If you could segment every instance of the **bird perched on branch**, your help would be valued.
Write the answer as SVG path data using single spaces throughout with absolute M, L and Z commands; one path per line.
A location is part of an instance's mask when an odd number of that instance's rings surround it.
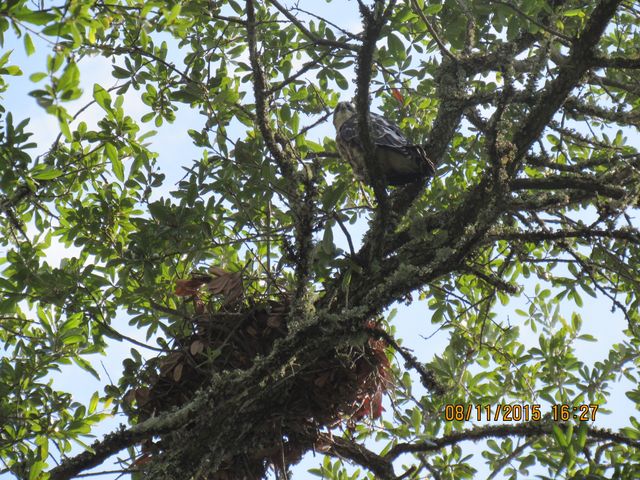
M 413 144 L 407 139 L 397 125 L 377 114 L 369 113 L 369 119 L 370 131 L 375 153 L 375 161 L 379 163 L 389 185 L 397 186 L 415 182 L 435 174 L 435 168 L 422 146 Z M 349 102 L 339 102 L 334 112 L 333 121 L 336 131 L 336 144 L 341 157 L 349 162 L 356 178 L 368 184 L 364 154 L 364 149 L 359 136 L 357 116 L 355 106 Z

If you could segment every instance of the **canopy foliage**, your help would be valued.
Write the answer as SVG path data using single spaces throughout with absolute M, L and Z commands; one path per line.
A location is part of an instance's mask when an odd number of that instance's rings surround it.
M 598 418 L 606 413 L 612 386 L 624 376 L 626 396 L 639 409 L 640 237 L 637 220 L 640 179 L 637 133 L 640 116 L 640 7 L 631 0 L 405 0 L 289 2 L 282 0 L 131 0 L 40 2 L 10 0 L 0 3 L 0 40 L 42 60 L 29 95 L 57 124 L 60 132 L 50 146 L 31 142 L 32 125 L 6 98 L 0 106 L 0 238 L 3 256 L 0 280 L 0 425 L 0 470 L 21 478 L 72 478 L 128 447 L 131 459 L 123 464 L 136 478 L 258 478 L 270 467 L 282 478 L 303 451 L 315 448 L 328 456 L 315 472 L 326 478 L 471 478 L 482 461 L 496 478 L 640 478 L 640 424 L 632 416 L 621 431 L 605 430 L 588 421 L 574 420 L 570 406 L 598 405 Z M 361 126 L 372 109 L 392 120 L 437 164 L 437 175 L 428 182 L 389 189 L 371 161 L 372 188 L 355 183 L 348 164 L 338 157 L 328 121 L 338 101 L 354 94 Z M 120 379 L 103 379 L 106 388 L 84 406 L 49 381 L 52 372 L 74 364 L 100 379 L 94 360 L 116 342 L 135 342 Z M 597 339 L 581 333 L 583 320 L 577 311 L 588 294 L 624 316 L 627 327 L 610 350 L 597 351 L 597 362 L 577 356 L 576 344 Z M 199 127 L 171 129 L 172 140 L 197 147 L 200 158 L 169 160 L 186 172 L 176 186 L 165 186 L 152 129 L 173 122 L 180 108 L 199 113 Z M 416 336 L 436 327 L 449 331 L 448 345 L 442 351 L 405 349 L 395 329 L 409 318 L 381 319 L 387 307 L 420 300 L 428 322 L 411 320 Z M 145 393 L 158 382 L 143 361 L 156 355 L 164 376 L 177 383 L 187 370 L 186 358 L 204 358 L 191 391 L 183 384 L 167 410 L 141 413 Z M 129 413 L 129 423 L 74 455 L 70 450 L 111 413 Z M 295 410 L 328 385 L 337 389 L 333 416 Z M 521 421 L 464 421 L 505 404 L 522 405 Z M 109 60 L 111 76 L 94 85 L 83 83 L 83 65 L 97 57 Z M 9 50 L 0 56 L 0 92 L 24 76 Z M 197 336 L 203 317 L 228 336 L 217 349 Z M 355 27 L 327 17 L 330 8 L 356 13 L 361 22 Z M 58 246 L 76 251 L 58 264 L 46 258 Z M 483 458 L 470 457 L 468 440 L 483 440 Z M 374 148 L 367 128 L 359 132 L 366 153 Z M 148 346 L 130 338 L 132 329 L 145 332 Z M 385 389 L 387 412 L 378 420 L 379 401 Z M 322 427 L 349 425 L 343 436 Z M 359 465 L 359 473 L 347 475 L 346 462 Z M 91 96 L 88 106 L 76 106 L 83 93 Z M 193 295 L 202 283 L 210 291 Z

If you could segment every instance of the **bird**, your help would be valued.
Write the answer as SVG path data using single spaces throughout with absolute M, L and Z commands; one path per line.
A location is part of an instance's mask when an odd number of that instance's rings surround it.
M 413 144 L 407 139 L 398 126 L 380 115 L 373 113 L 369 113 L 369 124 L 375 155 L 375 161 L 379 163 L 382 171 L 385 175 L 388 185 L 395 186 L 400 186 L 419 181 L 424 178 L 435 174 L 435 167 L 433 163 L 428 157 L 424 148 L 420 145 Z M 334 110 L 333 121 L 336 131 L 336 143 L 339 155 L 351 165 L 355 177 L 360 181 L 371 184 L 367 174 L 363 148 L 359 136 L 357 115 L 355 107 L 351 102 L 339 102 Z

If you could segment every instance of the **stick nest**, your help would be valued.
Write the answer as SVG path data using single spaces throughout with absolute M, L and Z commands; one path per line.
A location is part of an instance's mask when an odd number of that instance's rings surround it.
M 178 282 L 176 293 L 182 296 L 192 296 L 196 308 L 191 335 L 176 339 L 172 351 L 150 360 L 141 375 L 143 384 L 130 389 L 125 397 L 125 411 L 137 423 L 188 403 L 199 389 L 206 387 L 215 373 L 248 370 L 260 358 L 269 355 L 276 341 L 288 335 L 289 302 L 285 294 L 279 298 L 257 302 L 242 300 L 242 282 L 239 274 L 215 268 L 212 275 L 200 275 Z M 327 450 L 326 435 L 319 436 L 321 429 L 342 426 L 353 428 L 357 422 L 367 417 L 376 418 L 381 415 L 383 394 L 390 385 L 390 364 L 385 351 L 386 343 L 370 334 L 364 344 L 337 348 L 314 360 L 312 365 L 293 367 L 283 375 L 287 393 L 274 400 L 269 417 L 259 420 L 252 430 L 252 438 L 259 444 L 221 463 L 217 469 L 195 477 L 217 480 L 241 478 L 256 479 L 264 478 L 270 466 L 282 471 L 300 460 L 303 454 L 312 449 Z M 159 442 L 143 444 L 143 456 L 136 463 L 141 467 L 162 452 L 163 438 Z M 206 305 L 200 300 L 199 291 L 204 285 L 210 293 L 222 295 L 226 302 Z M 373 321 L 363 320 L 363 332 L 374 332 L 377 325 Z

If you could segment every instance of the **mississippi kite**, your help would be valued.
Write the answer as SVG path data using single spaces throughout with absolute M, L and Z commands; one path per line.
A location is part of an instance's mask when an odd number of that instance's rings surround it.
M 428 176 L 433 176 L 435 172 L 434 166 L 427 156 L 423 147 L 409 142 L 397 125 L 383 117 L 374 113 L 369 113 L 369 120 L 370 130 L 375 153 L 375 160 L 380 166 L 385 175 L 389 185 L 397 186 L 415 182 Z M 364 152 L 359 136 L 356 110 L 353 104 L 349 102 L 339 102 L 334 112 L 333 122 L 336 129 L 336 144 L 341 157 L 349 162 L 356 178 L 361 181 L 368 182 Z

